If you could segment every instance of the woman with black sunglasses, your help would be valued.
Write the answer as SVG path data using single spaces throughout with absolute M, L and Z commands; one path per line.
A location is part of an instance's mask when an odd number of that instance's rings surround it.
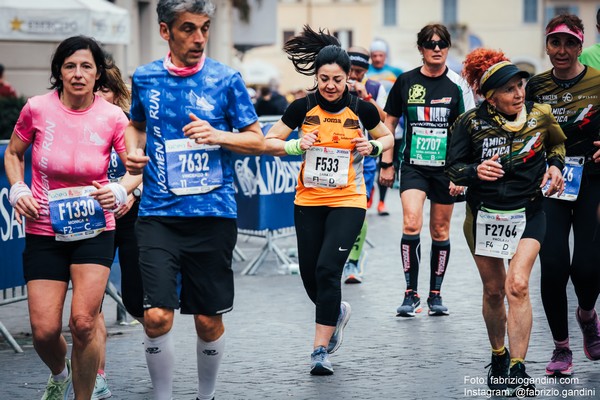
M 421 245 L 420 234 L 423 223 L 423 208 L 426 197 L 431 200 L 430 232 L 432 241 L 430 266 L 431 272 L 428 301 L 429 315 L 449 315 L 448 309 L 443 305 L 440 290 L 448 263 L 450 251 L 449 231 L 450 221 L 456 196 L 463 193 L 465 188 L 453 185 L 444 173 L 446 158 L 446 147 L 449 142 L 449 128 L 459 115 L 475 106 L 472 91 L 462 77 L 445 66 L 451 41 L 450 35 L 446 27 L 440 24 L 433 24 L 423 27 L 417 36 L 417 47 L 422 56 L 423 65 L 401 75 L 396 81 L 390 92 L 384 109 L 387 114 L 385 124 L 393 133 L 401 116 L 404 117 L 405 130 L 400 155 L 387 150 L 382 156 L 380 183 L 390 187 L 394 182 L 393 157 L 400 157 L 400 192 L 403 210 L 403 235 L 401 241 L 402 262 L 407 286 L 403 303 L 397 308 L 397 315 L 403 317 L 414 317 L 421 309 L 417 287 Z

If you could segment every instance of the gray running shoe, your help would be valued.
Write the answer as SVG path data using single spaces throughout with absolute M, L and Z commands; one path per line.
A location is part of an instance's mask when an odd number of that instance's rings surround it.
M 414 317 L 418 313 L 419 313 L 423 310 L 420 306 L 420 298 L 418 294 L 412 290 L 407 290 L 405 293 L 405 297 L 402 305 L 397 308 L 397 316 L 404 317 Z
M 311 375 L 329 375 L 333 374 L 333 370 L 332 365 L 329 359 L 329 355 L 327 351 L 324 346 L 320 346 L 315 349 L 311 355 L 311 369 L 310 371 Z
M 327 353 L 332 354 L 338 350 L 342 343 L 343 339 L 343 331 L 349 320 L 351 315 L 351 307 L 349 303 L 342 301 L 340 307 L 340 311 L 337 322 L 335 330 L 331 338 L 327 348 Z

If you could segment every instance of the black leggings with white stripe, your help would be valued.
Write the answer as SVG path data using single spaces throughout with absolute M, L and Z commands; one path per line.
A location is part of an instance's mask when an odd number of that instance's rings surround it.
M 294 210 L 300 272 L 306 292 L 316 306 L 316 323 L 335 327 L 339 313 L 341 298 L 341 277 L 346 260 L 364 222 L 366 210 L 361 208 L 317 206 L 300 206 L 296 205 Z

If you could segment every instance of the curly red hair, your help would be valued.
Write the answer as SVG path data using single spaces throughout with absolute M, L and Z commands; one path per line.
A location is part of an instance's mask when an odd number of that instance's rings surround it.
M 502 61 L 510 61 L 501 50 L 496 50 L 484 48 L 477 48 L 467 55 L 463 62 L 464 66 L 462 74 L 468 83 L 477 94 L 484 95 L 480 90 L 480 79 L 488 68 L 493 65 Z

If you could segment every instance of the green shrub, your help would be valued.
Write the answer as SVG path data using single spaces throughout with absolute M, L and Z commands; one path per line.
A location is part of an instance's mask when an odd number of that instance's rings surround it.
M 20 112 L 27 100 L 25 97 L 12 98 L 0 97 L 0 140 L 9 139 L 19 116 Z

